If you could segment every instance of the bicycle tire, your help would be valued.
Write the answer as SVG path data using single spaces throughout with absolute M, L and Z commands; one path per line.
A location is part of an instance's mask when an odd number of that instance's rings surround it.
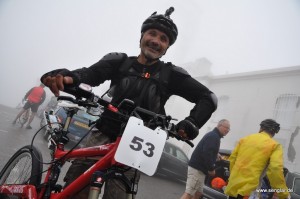
M 29 117 L 30 114 L 29 109 L 27 110 L 19 117 L 19 121 L 21 125 L 22 128 L 24 124 L 28 121 Z
M 36 186 L 40 185 L 42 176 L 42 171 L 43 167 L 42 160 L 42 156 L 39 150 L 33 146 L 27 145 L 18 150 L 8 161 L 1 171 L 0 174 L 0 185 L 7 184 L 28 184 Z

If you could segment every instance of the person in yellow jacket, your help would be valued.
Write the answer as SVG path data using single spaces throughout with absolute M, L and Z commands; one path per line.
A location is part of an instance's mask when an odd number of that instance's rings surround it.
M 260 198 L 261 186 L 262 179 L 266 174 L 270 182 L 271 189 L 266 191 L 272 192 L 276 192 L 278 197 L 282 199 L 290 198 L 283 173 L 283 150 L 281 144 L 274 140 L 273 136 L 280 131 L 280 125 L 275 120 L 269 119 L 261 121 L 259 132 L 245 137 L 240 140 L 229 158 L 230 164 L 230 176 L 228 180 L 228 184 L 225 190 L 225 194 L 229 196 L 229 199 Z

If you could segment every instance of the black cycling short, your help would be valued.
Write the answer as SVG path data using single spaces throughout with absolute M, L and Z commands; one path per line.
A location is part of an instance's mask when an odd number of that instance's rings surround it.
M 24 106 L 23 109 L 27 110 L 27 109 L 31 108 L 31 111 L 34 113 L 36 113 L 39 107 L 39 104 L 38 103 L 34 103 L 27 101 Z

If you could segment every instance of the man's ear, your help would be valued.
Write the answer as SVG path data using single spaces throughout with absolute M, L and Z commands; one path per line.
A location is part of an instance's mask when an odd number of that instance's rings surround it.
M 141 47 L 141 41 L 143 37 L 144 33 L 143 31 L 141 34 L 141 35 L 139 43 Z

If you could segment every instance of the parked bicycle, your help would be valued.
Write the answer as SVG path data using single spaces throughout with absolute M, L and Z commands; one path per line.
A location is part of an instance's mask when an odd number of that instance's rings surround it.
M 49 144 L 49 148 L 52 160 L 48 169 L 43 183 L 41 183 L 43 165 L 42 156 L 38 149 L 32 144 L 36 135 L 34 137 L 31 144 L 20 149 L 10 158 L 0 173 L 0 193 L 3 198 L 13 195 L 23 199 L 64 199 L 71 198 L 80 190 L 89 185 L 90 187 L 89 199 L 98 199 L 102 187 L 106 180 L 113 178 L 120 180 L 126 186 L 127 198 L 132 198 L 137 192 L 137 186 L 134 179 L 128 179 L 124 174 L 126 165 L 138 170 L 151 176 L 155 173 L 165 142 L 170 136 L 186 142 L 193 147 L 193 144 L 187 140 L 183 140 L 175 131 L 175 125 L 171 122 L 172 117 L 154 113 L 145 109 L 135 106 L 133 102 L 127 99 L 123 100 L 117 107 L 99 98 L 87 89 L 85 89 L 75 98 L 64 96 L 59 97 L 58 100 L 64 100 L 72 102 L 78 106 L 68 110 L 66 123 L 61 127 L 51 129 Z M 96 107 L 100 105 L 113 113 L 118 115 L 120 119 L 127 127 L 121 132 L 115 142 L 108 144 L 92 147 L 76 149 L 76 146 L 69 150 L 65 150 L 64 146 L 68 141 L 68 127 L 73 116 L 80 107 Z M 61 185 L 57 183 L 61 168 L 67 161 L 81 157 L 95 157 L 102 156 L 96 163 L 65 188 L 63 189 Z M 150 119 L 145 123 L 142 119 L 141 115 L 146 116 Z M 70 90 L 69 93 L 78 93 L 78 90 L 74 92 Z M 85 135 L 81 140 L 85 139 Z M 153 127 L 156 127 L 153 131 Z
M 57 115 L 55 115 L 53 110 L 48 110 L 50 111 L 43 111 L 43 117 L 40 122 L 40 127 L 46 129 L 43 129 L 45 139 L 46 138 L 48 138 L 51 133 L 53 133 L 53 130 L 59 128 L 60 123 Z
M 31 112 L 30 109 L 27 109 L 18 119 L 19 124 L 20 122 L 21 127 L 23 127 L 25 123 L 27 123 L 30 117 Z

